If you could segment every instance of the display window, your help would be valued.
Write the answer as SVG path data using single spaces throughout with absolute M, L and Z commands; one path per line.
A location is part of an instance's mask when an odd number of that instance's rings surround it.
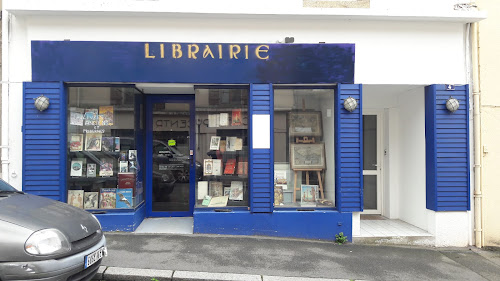
M 248 206 L 249 199 L 248 176 L 248 157 L 249 153 L 248 146 L 248 89 L 240 89 L 236 88 L 230 89 L 200 89 L 196 90 L 195 100 L 196 108 L 196 159 L 201 165 L 202 173 L 196 183 L 196 207 L 215 207 Z
M 68 87 L 67 128 L 68 146 L 67 173 L 67 203 L 77 207 L 90 210 L 99 209 L 132 209 L 136 207 L 143 201 L 142 159 L 141 152 L 138 148 L 137 127 L 141 122 L 141 93 L 134 88 L 112 87 Z
M 287 207 L 311 207 L 316 208 L 323 207 L 327 208 L 335 206 L 334 131 L 334 89 L 307 89 L 303 88 L 289 89 L 279 88 L 274 90 L 274 208 Z

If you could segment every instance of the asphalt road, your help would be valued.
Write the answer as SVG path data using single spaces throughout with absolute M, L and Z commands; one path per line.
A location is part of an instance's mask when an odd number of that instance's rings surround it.
M 101 265 L 117 267 L 232 273 L 257 274 L 262 275 L 374 280 L 500 280 L 500 252 L 483 251 L 473 248 L 443 249 L 415 247 L 379 246 L 352 244 L 338 245 L 332 242 L 308 240 L 259 237 L 205 235 L 137 234 L 107 233 L 108 245 L 108 255 Z

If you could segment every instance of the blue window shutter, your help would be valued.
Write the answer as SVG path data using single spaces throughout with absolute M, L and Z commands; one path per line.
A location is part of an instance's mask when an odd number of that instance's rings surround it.
M 66 198 L 65 186 L 66 182 L 66 97 L 63 83 L 59 82 L 40 83 L 36 82 L 25 82 L 23 85 L 23 166 L 23 191 L 27 193 L 38 195 L 65 202 Z M 36 109 L 34 105 L 34 100 L 41 95 L 43 95 L 49 98 L 50 105 L 45 111 L 41 112 Z
M 363 167 L 362 163 L 363 159 L 362 142 L 363 138 L 362 133 L 363 124 L 362 123 L 362 85 L 358 84 L 338 84 L 335 94 L 335 177 L 336 192 L 335 193 L 337 209 L 342 212 L 356 212 L 363 211 Z M 343 104 L 344 100 L 350 96 L 357 100 L 358 104 L 357 108 L 352 112 L 345 110 Z M 352 150 L 360 151 L 359 156 L 352 157 Z M 357 124 L 359 129 L 352 133 L 352 124 Z
M 252 116 L 255 114 L 263 114 L 270 115 L 272 125 L 273 123 L 273 110 L 274 110 L 272 90 L 272 84 L 251 84 L 250 87 L 249 125 L 249 146 L 249 168 L 248 168 L 250 187 L 250 208 L 253 213 L 267 213 L 273 211 L 274 191 L 274 179 L 273 175 L 274 171 L 273 136 L 273 126 L 271 125 L 269 133 L 271 137 L 270 145 L 270 149 L 253 149 L 252 139 L 252 135 L 257 132 L 252 132 Z
M 454 90 L 446 90 L 446 85 L 432 85 L 425 88 L 425 109 L 426 149 L 426 207 L 431 210 L 438 211 L 461 211 L 470 210 L 470 165 L 469 124 L 469 86 L 455 86 Z M 446 109 L 446 102 L 451 95 L 459 101 L 460 107 L 456 112 L 452 113 Z

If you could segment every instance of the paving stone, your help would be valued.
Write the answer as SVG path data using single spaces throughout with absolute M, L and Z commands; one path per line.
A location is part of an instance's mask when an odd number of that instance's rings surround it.
M 172 281 L 173 270 L 144 269 L 132 268 L 108 267 L 104 273 L 103 279 L 107 281 L 151 281 L 152 278 L 155 278 L 159 281 Z
M 223 273 L 198 272 L 187 271 L 175 271 L 173 275 L 173 280 L 178 281 L 263 281 L 260 275 L 241 274 Z

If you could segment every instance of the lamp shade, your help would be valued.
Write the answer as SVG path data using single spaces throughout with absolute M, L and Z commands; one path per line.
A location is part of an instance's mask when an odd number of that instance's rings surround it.
M 38 97 L 37 97 L 34 102 L 35 107 L 40 111 L 42 111 L 46 110 L 49 106 L 49 98 L 42 95 Z
M 457 111 L 460 105 L 458 100 L 457 99 L 450 96 L 450 97 L 446 102 L 446 107 L 449 111 L 453 113 L 453 112 Z
M 344 100 L 344 107 L 347 111 L 352 112 L 355 110 L 358 104 L 356 100 L 352 97 L 350 96 Z

